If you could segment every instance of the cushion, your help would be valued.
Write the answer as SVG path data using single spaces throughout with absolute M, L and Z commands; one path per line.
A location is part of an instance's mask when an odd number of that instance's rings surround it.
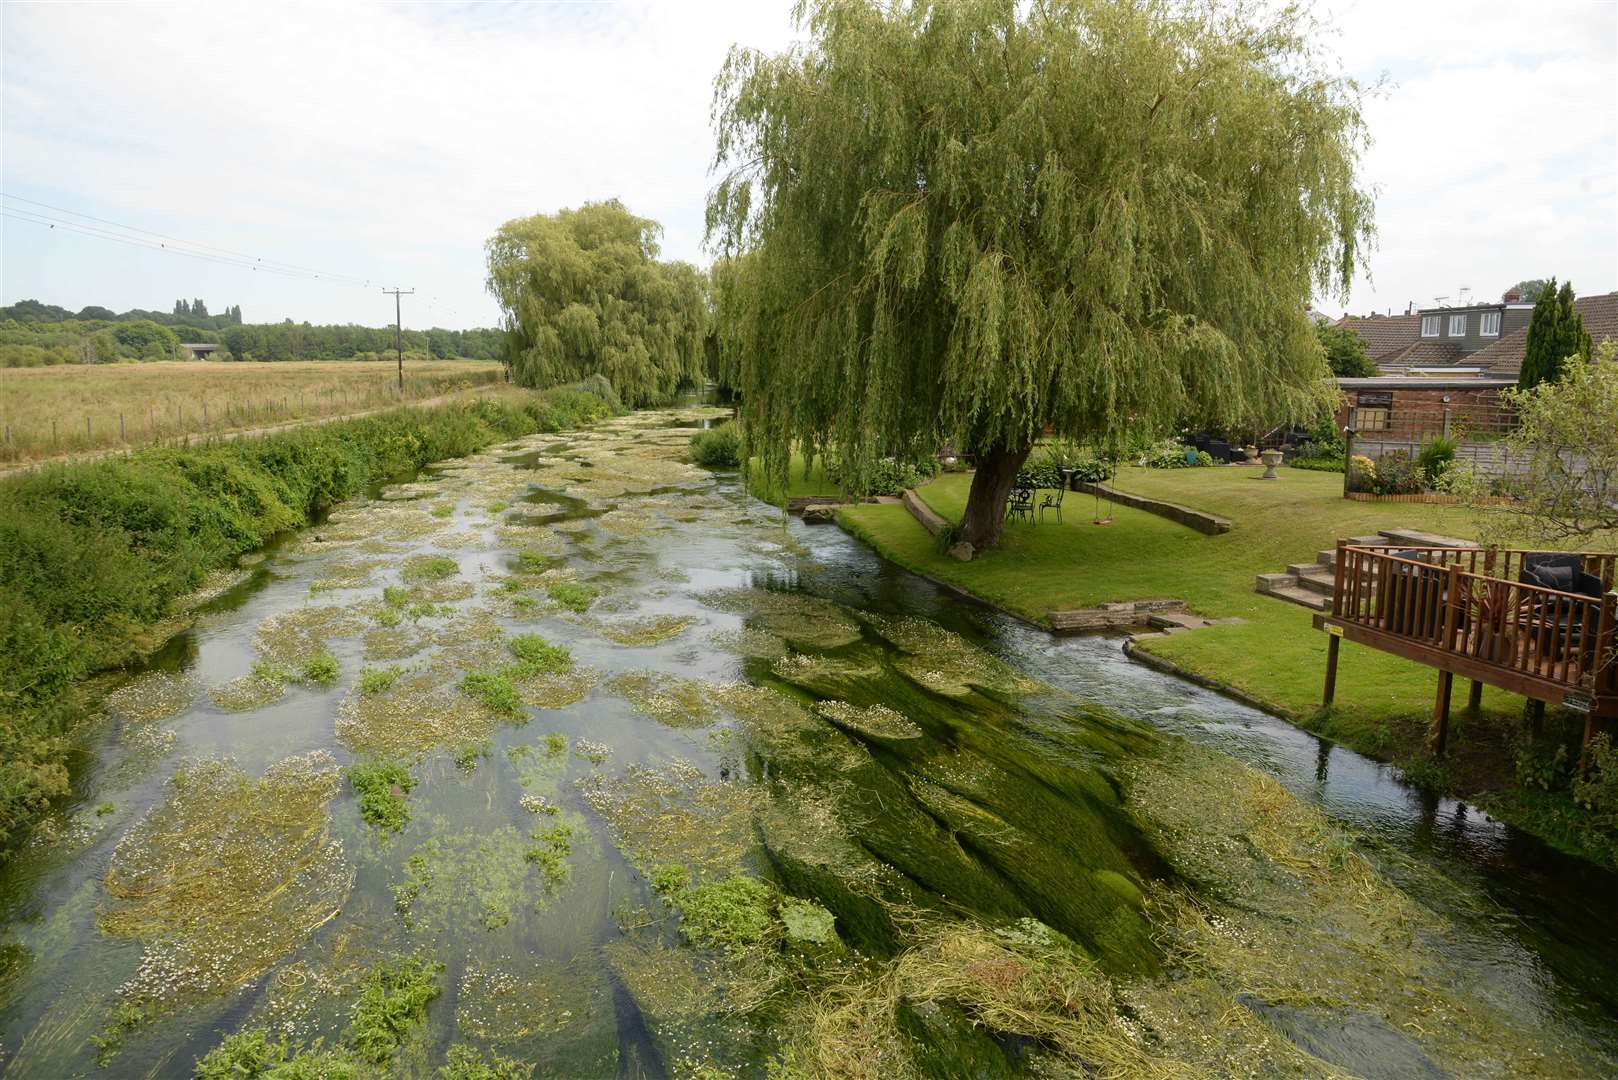
M 1575 572 L 1572 566 L 1546 563 L 1542 563 L 1528 568 L 1526 572 L 1533 582 L 1543 587 L 1564 591 L 1572 591 Z

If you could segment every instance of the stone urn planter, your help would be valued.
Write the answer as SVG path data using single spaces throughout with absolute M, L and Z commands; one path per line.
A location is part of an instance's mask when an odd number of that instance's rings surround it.
M 1254 462 L 1258 460 L 1259 455 L 1259 451 L 1257 447 L 1253 445 L 1243 446 L 1243 452 L 1248 462 Z
M 1267 449 L 1260 455 L 1265 468 L 1261 479 L 1278 479 L 1276 468 L 1283 460 L 1283 453 L 1277 449 Z

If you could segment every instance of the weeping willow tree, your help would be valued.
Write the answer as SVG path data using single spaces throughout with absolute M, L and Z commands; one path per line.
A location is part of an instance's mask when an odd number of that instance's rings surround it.
M 703 338 L 707 317 L 703 278 L 689 263 L 658 261 L 660 227 L 655 221 L 634 216 L 617 199 L 506 222 L 487 243 L 488 288 L 501 305 L 508 333 L 507 358 L 517 383 L 541 388 L 600 374 L 609 379 L 625 403 L 634 407 L 665 403 L 680 386 L 701 382 L 704 365 Z
M 1328 388 L 1323 353 L 1306 313 L 1313 290 L 1343 294 L 1371 234 L 1371 202 L 1355 174 L 1365 142 L 1358 85 L 1329 74 L 1304 37 L 1309 27 L 1298 12 L 1208 4 L 987 0 L 803 0 L 796 13 L 809 41 L 778 56 L 733 48 L 716 82 L 718 183 L 708 201 L 709 238 L 721 255 L 734 255 L 721 329 L 738 361 L 749 450 L 783 478 L 793 449 L 836 453 L 855 478 L 884 456 L 930 454 L 946 439 L 977 459 L 962 535 L 978 549 L 998 542 L 1004 496 L 1041 433 L 1102 440 L 1188 422 L 1245 430 L 1318 412 Z

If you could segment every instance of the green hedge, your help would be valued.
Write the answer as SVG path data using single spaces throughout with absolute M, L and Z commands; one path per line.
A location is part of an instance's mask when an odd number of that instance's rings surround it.
M 0 686 L 0 850 L 11 844 L 53 797 L 67 793 L 70 723 L 83 707 L 76 684 L 89 673 L 137 660 L 144 636 L 207 574 L 262 546 L 275 533 L 304 525 L 318 511 L 385 479 L 413 472 L 429 462 L 460 456 L 519 435 L 570 428 L 612 414 L 613 407 L 592 391 L 575 386 L 425 409 L 404 409 L 265 437 L 189 448 L 158 447 L 125 457 L 50 467 L 0 483 Z

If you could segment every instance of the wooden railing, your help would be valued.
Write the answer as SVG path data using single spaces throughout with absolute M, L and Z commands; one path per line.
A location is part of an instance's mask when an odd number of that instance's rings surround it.
M 1618 693 L 1618 656 L 1614 655 L 1618 628 L 1618 598 L 1612 593 L 1618 555 L 1583 554 L 1583 570 L 1602 580 L 1604 595 L 1597 598 L 1521 582 L 1524 550 L 1386 545 L 1339 544 L 1331 619 L 1374 632 L 1379 644 L 1418 659 L 1460 658 L 1474 663 L 1467 666 L 1476 673 L 1485 664 L 1496 684 L 1523 694 L 1554 688 L 1608 697 Z

